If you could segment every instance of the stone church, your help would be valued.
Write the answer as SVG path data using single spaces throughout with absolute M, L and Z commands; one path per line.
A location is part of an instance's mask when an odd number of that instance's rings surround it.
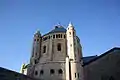
M 24 64 L 21 69 L 21 73 L 25 74 L 31 77 L 42 80 L 120 80 L 120 48 L 117 47 L 113 48 L 98 56 L 91 56 L 83 57 L 82 54 L 82 48 L 79 37 L 76 35 L 76 31 L 74 27 L 70 22 L 66 30 L 62 25 L 59 25 L 55 26 L 55 28 L 49 32 L 43 35 L 41 35 L 40 31 L 37 31 L 34 35 L 33 39 L 32 52 L 30 59 L 30 63 L 27 65 Z

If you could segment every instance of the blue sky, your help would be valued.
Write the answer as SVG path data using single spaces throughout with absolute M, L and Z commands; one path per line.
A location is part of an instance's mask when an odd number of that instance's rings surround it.
M 69 22 L 71 21 L 74 25 L 81 42 L 83 50 L 83 54 L 84 56 L 95 55 L 99 55 L 114 47 L 120 47 L 120 1 L 118 0 L 0 0 L 0 66 L 3 67 L 14 70 L 19 72 L 20 68 L 20 67 L 23 62 L 28 63 L 31 54 L 32 44 L 32 40 L 34 32 L 38 29 L 40 30 L 43 35 L 53 29 L 55 25 L 59 23 L 59 22 L 66 28 Z

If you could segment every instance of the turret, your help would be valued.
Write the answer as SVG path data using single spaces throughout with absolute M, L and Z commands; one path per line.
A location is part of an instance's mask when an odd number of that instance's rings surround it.
M 20 73 L 25 74 L 23 75 L 27 75 L 27 70 L 28 66 L 27 68 L 28 64 L 22 64 L 20 71 Z
M 75 60 L 76 56 L 75 50 L 76 38 L 76 33 L 73 25 L 71 24 L 73 23 L 69 23 L 67 30 L 67 34 L 66 32 L 67 36 L 67 46 L 68 50 L 67 48 L 67 54 L 69 57 L 69 59 Z
M 38 29 L 34 35 L 33 42 L 32 52 L 31 59 L 31 63 L 32 65 L 37 64 L 41 56 L 41 35 L 39 30 Z
M 83 75 L 83 71 L 82 64 L 80 62 L 80 58 L 83 57 L 79 54 L 82 54 L 81 51 L 79 40 L 76 35 L 76 32 L 73 25 L 71 24 L 73 23 L 69 23 L 66 34 L 67 36 L 67 50 L 66 65 L 66 80 L 80 80 L 78 79 L 83 80 L 83 76 L 81 75 Z

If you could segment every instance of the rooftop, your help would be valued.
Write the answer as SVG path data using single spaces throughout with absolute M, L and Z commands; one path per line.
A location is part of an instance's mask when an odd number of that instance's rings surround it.
M 61 33 L 66 33 L 66 30 L 63 26 L 59 25 L 57 26 L 55 26 L 55 28 L 46 34 L 44 36 L 49 34 L 63 32 Z

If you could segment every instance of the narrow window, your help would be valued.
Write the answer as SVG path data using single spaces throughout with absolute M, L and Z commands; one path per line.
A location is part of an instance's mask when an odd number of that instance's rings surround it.
M 42 69 L 40 72 L 40 75 L 43 75 L 44 73 L 44 71 Z
M 72 47 L 72 44 L 69 45 Z
M 62 35 L 61 33 L 61 37 L 62 39 Z
M 58 51 L 61 51 L 61 43 L 58 43 L 57 48 Z
M 43 46 L 43 53 L 46 53 L 46 46 Z
M 59 39 L 60 38 L 60 34 L 58 34 Z
M 38 73 L 39 72 L 35 71 L 35 75 L 38 75 Z
M 66 35 L 64 35 L 64 38 L 66 38 Z
M 50 74 L 54 74 L 55 73 L 54 69 L 50 69 Z
M 53 38 L 55 38 L 55 35 L 53 35 Z
M 33 40 L 36 41 L 36 39 Z
M 76 72 L 75 74 L 75 79 L 76 77 Z
M 45 37 L 44 40 L 47 40 L 47 37 Z
M 74 37 L 74 33 L 73 31 L 73 35 Z
M 79 72 L 78 74 L 78 79 L 79 77 Z
M 34 64 L 37 64 L 37 60 L 33 61 L 36 63 Z
M 39 39 L 36 40 L 39 41 Z
M 60 35 L 56 34 L 56 38 L 60 37 L 58 36 Z
M 68 33 L 71 35 L 71 32 Z
M 58 72 L 60 74 L 64 73 L 63 72 L 62 69 L 59 69 Z

